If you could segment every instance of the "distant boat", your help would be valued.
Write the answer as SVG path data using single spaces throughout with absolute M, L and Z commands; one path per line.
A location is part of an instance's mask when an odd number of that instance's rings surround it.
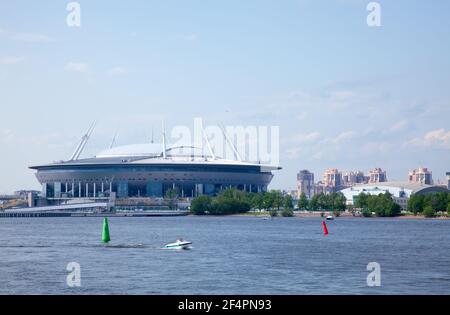
M 168 244 L 163 248 L 168 249 L 189 249 L 192 242 L 187 241 L 180 239 L 172 243 Z
M 326 220 L 330 221 L 335 219 L 334 218 L 334 217 L 330 215 L 326 217 Z

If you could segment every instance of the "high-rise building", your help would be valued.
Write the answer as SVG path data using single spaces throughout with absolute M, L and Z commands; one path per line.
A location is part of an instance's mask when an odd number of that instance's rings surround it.
M 408 173 L 409 182 L 413 182 L 431 185 L 433 184 L 432 173 L 428 168 L 422 167 L 421 168 L 411 171 Z
M 448 172 L 446 173 L 447 179 L 447 187 L 450 191 L 450 172 Z
M 299 198 L 302 193 L 305 193 L 308 199 L 312 198 L 314 194 L 314 174 L 311 172 L 307 170 L 301 170 L 297 175 L 297 194 Z
M 369 172 L 369 183 L 375 183 L 386 182 L 387 180 L 387 178 L 386 171 L 384 171 L 380 168 L 375 168 Z
M 330 186 L 329 186 L 321 181 L 318 181 L 320 182 L 314 184 L 314 193 L 315 195 L 320 194 L 329 194 L 338 190 L 340 189 L 338 188 Z
M 339 169 L 330 169 L 326 170 L 323 176 L 323 181 L 325 185 L 326 186 L 336 188 L 338 188 L 342 186 L 342 173 L 337 170 Z
M 346 186 L 352 186 L 358 184 L 362 184 L 366 183 L 366 177 L 362 171 L 352 171 L 344 173 L 343 178 L 343 185 Z

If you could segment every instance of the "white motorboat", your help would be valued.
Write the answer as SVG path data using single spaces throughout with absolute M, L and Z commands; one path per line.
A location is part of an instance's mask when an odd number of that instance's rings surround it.
M 168 249 L 189 249 L 192 242 L 187 241 L 180 239 L 172 243 L 168 244 L 163 248 Z

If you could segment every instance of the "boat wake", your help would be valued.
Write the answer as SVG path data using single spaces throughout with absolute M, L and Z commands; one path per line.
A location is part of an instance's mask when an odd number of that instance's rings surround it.
M 53 246 L 43 245 L 0 245 L 0 248 L 49 248 Z
M 143 244 L 119 244 L 115 245 L 109 244 L 101 245 L 101 247 L 107 248 L 120 249 L 130 249 L 143 248 L 147 248 L 147 246 Z

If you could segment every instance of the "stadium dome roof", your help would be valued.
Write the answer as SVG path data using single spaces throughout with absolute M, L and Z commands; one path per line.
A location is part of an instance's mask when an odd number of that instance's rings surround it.
M 115 147 L 98 153 L 95 157 L 98 158 L 125 157 L 141 157 L 154 156 L 158 156 L 162 154 L 162 145 L 157 143 L 148 143 L 144 144 L 137 144 L 121 146 Z
M 134 158 L 139 157 L 155 157 L 162 156 L 163 149 L 161 144 L 157 143 L 148 143 L 144 144 L 137 144 L 121 146 L 112 148 L 101 152 L 96 155 L 95 158 L 103 158 L 126 157 Z M 199 148 L 195 148 L 190 146 L 184 145 L 186 146 L 168 146 L 166 149 L 166 154 L 170 156 L 184 156 L 188 155 L 203 156 L 203 157 L 207 156 L 203 150 Z

